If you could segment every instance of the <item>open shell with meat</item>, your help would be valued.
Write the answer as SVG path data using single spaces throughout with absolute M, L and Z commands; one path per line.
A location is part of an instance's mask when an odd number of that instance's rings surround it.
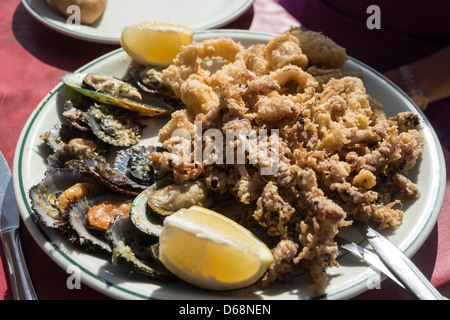
M 112 260 L 113 264 L 124 262 L 132 266 L 134 270 L 140 273 L 160 280 L 167 281 L 175 279 L 175 276 L 168 271 L 160 262 L 156 260 L 152 254 L 152 247 L 158 242 L 157 238 L 140 231 L 133 223 L 129 215 L 116 216 L 116 217 L 110 224 L 106 232 L 106 237 L 112 249 Z
M 162 230 L 164 218 L 169 215 L 183 208 L 188 208 L 194 205 L 209 207 L 213 204 L 213 198 L 211 192 L 202 181 L 190 181 L 180 184 L 175 184 L 170 177 L 165 177 L 154 184 L 139 194 L 133 202 L 130 212 L 131 219 L 137 228 L 143 232 L 153 236 L 158 237 Z
M 70 73 L 62 76 L 61 81 L 66 85 L 78 92 L 95 100 L 100 103 L 115 106 L 135 112 L 141 116 L 150 117 L 168 115 L 174 110 L 172 106 L 163 100 L 155 96 L 142 94 L 138 90 L 129 83 L 123 80 L 110 76 L 91 73 Z
M 67 235 L 70 241 L 75 244 L 85 247 L 88 251 L 95 251 L 102 250 L 111 251 L 103 235 L 109 222 L 103 222 L 106 226 L 102 232 L 101 228 L 97 227 L 98 222 L 94 222 L 88 219 L 89 210 L 98 205 L 102 205 L 107 201 L 113 201 L 117 203 L 129 203 L 129 207 L 133 198 L 124 194 L 114 192 L 101 185 L 88 173 L 64 168 L 66 169 L 56 169 L 47 171 L 44 179 L 29 189 L 29 195 L 31 202 L 31 206 L 35 216 L 35 219 L 47 227 L 58 230 Z M 126 212 L 121 212 L 103 207 L 95 213 L 95 219 L 111 219 L 118 213 L 128 214 L 130 209 Z

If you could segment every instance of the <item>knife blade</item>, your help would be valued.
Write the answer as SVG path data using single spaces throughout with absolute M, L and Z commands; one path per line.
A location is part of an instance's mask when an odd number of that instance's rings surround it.
M 0 233 L 15 229 L 19 227 L 19 215 L 14 215 L 14 210 L 8 210 L 8 208 L 14 208 L 16 205 L 15 198 L 12 192 L 12 183 L 11 174 L 7 163 L 2 153 L 0 152 L 1 159 L 0 160 L 0 201 L 1 207 L 0 226 Z M 9 212 L 9 214 L 6 213 Z
M 21 246 L 19 235 L 20 217 L 13 191 L 13 184 L 10 169 L 2 153 L 0 151 L 0 237 L 3 243 L 4 250 L 8 264 L 13 295 L 15 300 L 36 300 L 37 298 L 26 265 Z

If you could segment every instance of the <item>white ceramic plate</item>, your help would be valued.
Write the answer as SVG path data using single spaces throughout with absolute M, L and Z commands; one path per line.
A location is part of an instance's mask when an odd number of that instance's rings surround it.
M 254 0 L 171 0 L 167 1 L 155 0 L 109 0 L 103 16 L 91 26 L 85 25 L 77 26 L 67 23 L 67 19 L 46 4 L 46 0 L 22 0 L 23 5 L 34 18 L 48 27 L 58 32 L 75 38 L 99 43 L 118 44 L 123 28 L 130 25 L 149 20 L 163 20 L 190 25 L 198 30 L 222 27 L 236 19 L 249 9 Z
M 276 283 L 264 290 L 254 287 L 228 292 L 212 292 L 197 288 L 182 282 L 166 284 L 158 282 L 137 274 L 130 275 L 129 268 L 124 266 L 113 266 L 107 257 L 90 255 L 79 249 L 68 244 L 65 238 L 49 229 L 42 227 L 34 222 L 28 195 L 29 188 L 43 179 L 46 166 L 46 157 L 49 150 L 40 140 L 39 135 L 62 121 L 61 115 L 64 99 L 72 92 L 60 83 L 47 95 L 32 113 L 23 130 L 18 142 L 13 165 L 14 189 L 23 221 L 35 240 L 50 257 L 65 270 L 71 265 L 78 266 L 82 272 L 82 282 L 116 299 L 206 299 L 347 299 L 364 291 L 378 279 L 379 275 L 376 271 L 348 254 L 343 255 L 339 258 L 340 268 L 328 268 L 329 282 L 324 293 L 319 296 L 313 296 L 307 287 L 312 283 L 304 273 L 294 277 L 291 289 L 287 289 L 280 284 Z M 415 107 L 407 96 L 380 74 L 355 60 L 349 60 L 344 69 L 351 70 L 361 69 L 364 73 L 367 91 L 384 105 L 386 113 L 391 116 L 403 111 L 413 111 L 419 114 L 422 134 L 425 139 L 425 150 L 412 175 L 412 179 L 417 182 L 423 195 L 413 203 L 407 203 L 403 226 L 386 236 L 399 246 L 408 256 L 412 256 L 426 239 L 434 226 L 442 204 L 445 185 L 445 170 L 442 152 L 435 134 L 426 118 Z M 97 59 L 83 67 L 79 71 L 102 73 L 122 77 L 132 61 L 122 50 L 118 49 Z M 213 37 L 229 36 L 246 46 L 256 43 L 266 43 L 274 35 L 233 30 L 200 31 L 196 35 L 197 41 Z M 142 144 L 149 142 L 156 136 L 159 127 L 165 123 L 166 119 L 153 119 L 151 124 L 145 129 Z M 351 236 L 357 235 L 349 229 L 345 231 Z

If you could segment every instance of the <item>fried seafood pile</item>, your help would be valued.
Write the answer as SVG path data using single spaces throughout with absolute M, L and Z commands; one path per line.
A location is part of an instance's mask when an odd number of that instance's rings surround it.
M 56 125 L 40 137 L 51 148 L 44 179 L 29 189 L 29 197 L 35 217 L 44 225 L 66 235 L 71 243 L 83 247 L 89 252 L 109 252 L 114 264 L 124 261 L 132 265 L 133 270 L 165 282 L 176 278 L 158 262 L 157 245 L 165 217 L 182 208 L 198 205 L 212 208 L 228 199 L 236 199 L 245 209 L 235 217 L 245 227 L 263 229 L 276 243 L 272 248 L 273 262 L 258 284 L 265 286 L 276 280 L 289 285 L 295 266 L 305 267 L 313 279 L 312 291 L 319 293 L 327 283 L 326 267 L 337 266 L 338 247 L 334 239 L 341 227 L 351 225 L 353 220 L 374 221 L 382 228 L 401 225 L 403 214 L 400 201 L 393 197 L 400 194 L 404 200 L 421 196 L 418 187 L 407 177 L 423 150 L 424 139 L 420 136 L 418 115 L 406 111 L 388 119 L 380 104 L 366 93 L 361 72 L 345 73 L 342 68 L 348 58 L 345 50 L 321 34 L 294 28 L 265 44 L 257 44 L 246 48 L 229 38 L 210 39 L 184 46 L 171 65 L 165 69 L 145 68 L 130 69 L 131 79 L 119 79 L 109 76 L 77 73 L 64 75 L 63 82 L 80 94 L 65 102 L 63 116 L 68 124 Z M 170 118 L 158 132 L 159 145 L 142 146 L 143 118 L 169 114 Z
M 420 191 L 408 177 L 408 173 L 422 152 L 424 141 L 418 130 L 418 116 L 407 111 L 389 119 L 384 113 L 381 105 L 367 94 L 360 73 L 345 73 L 341 69 L 347 59 L 345 50 L 319 33 L 301 31 L 294 28 L 278 36 L 267 44 L 259 44 L 246 48 L 230 39 L 224 38 L 196 42 L 184 47 L 172 64 L 160 73 L 162 83 L 177 98 L 181 99 L 186 108 L 173 112 L 169 121 L 159 132 L 159 140 L 163 143 L 165 151 L 151 153 L 152 166 L 161 172 L 172 173 L 176 183 L 201 180 L 216 194 L 233 196 L 246 207 L 239 220 L 245 226 L 259 225 L 266 229 L 269 236 L 280 240 L 273 249 L 274 261 L 261 281 L 262 286 L 278 279 L 289 284 L 293 266 L 298 264 L 308 269 L 314 283 L 312 289 L 318 293 L 327 283 L 326 267 L 337 266 L 338 247 L 334 239 L 341 227 L 351 225 L 352 220 L 376 221 L 383 228 L 401 225 L 403 214 L 397 200 L 392 200 L 394 194 L 401 194 L 405 199 L 420 197 Z M 196 161 L 194 152 L 181 152 L 176 150 L 194 150 L 195 123 L 200 123 L 203 134 L 209 129 L 219 129 L 224 135 L 229 129 L 245 134 L 254 129 L 278 129 L 278 134 L 272 135 L 247 154 L 247 160 L 254 159 L 252 163 L 217 163 L 208 158 Z M 267 167 L 267 157 L 277 154 L 275 174 L 262 174 L 262 169 Z M 214 73 L 204 66 L 214 58 L 223 63 Z M 210 150 L 215 140 L 206 138 L 201 144 L 202 150 Z M 187 130 L 192 137 L 172 135 L 177 128 Z M 264 143 L 269 146 L 269 154 L 259 155 L 258 149 Z M 239 142 L 236 138 L 230 147 L 237 149 Z

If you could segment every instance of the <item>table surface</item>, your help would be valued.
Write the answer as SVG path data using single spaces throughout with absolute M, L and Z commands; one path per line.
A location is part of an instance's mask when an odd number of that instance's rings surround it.
M 33 110 L 47 93 L 54 87 L 62 74 L 73 71 L 94 59 L 118 47 L 119 46 L 92 43 L 70 38 L 49 29 L 35 20 L 26 10 L 19 0 L 1 0 L 0 5 L 0 60 L 2 64 L 0 82 L 0 148 L 11 168 L 16 144 L 23 126 Z M 34 240 L 26 228 L 22 227 L 19 231 L 27 264 L 39 299 L 46 300 L 101 300 L 110 298 L 84 285 L 79 289 L 68 290 L 66 283 L 69 275 L 50 259 Z M 449 151 L 444 149 L 447 166 L 447 180 L 444 204 L 436 225 L 428 238 L 412 259 L 432 283 L 448 296 L 450 273 L 450 214 Z M 282 33 L 292 25 L 299 25 L 298 21 L 272 0 L 255 0 L 252 7 L 238 19 L 223 28 L 232 29 L 246 29 L 265 32 Z M 379 289 L 369 290 L 351 299 L 411 299 L 411 297 L 392 281 L 388 279 L 383 281 Z M 8 276 L 8 269 L 3 250 L 0 249 L 0 300 L 13 299 Z

